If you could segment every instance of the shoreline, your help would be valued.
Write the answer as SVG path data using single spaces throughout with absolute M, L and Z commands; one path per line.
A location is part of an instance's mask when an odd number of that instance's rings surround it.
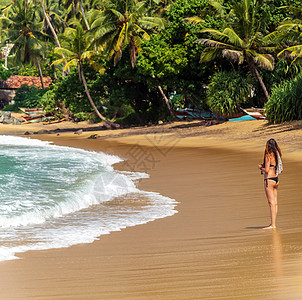
M 280 193 L 280 230 L 264 232 L 256 229 L 269 221 L 268 209 L 256 167 L 263 154 L 263 146 L 269 132 L 256 135 L 252 130 L 259 130 L 260 123 L 243 125 L 251 131 L 244 133 L 240 125 L 217 125 L 201 129 L 207 132 L 203 135 L 189 136 L 187 131 L 175 144 L 175 133 L 160 132 L 137 134 L 114 138 L 112 132 L 106 131 L 104 135 L 112 137 L 92 140 L 86 138 L 95 131 L 76 135 L 72 133 L 34 135 L 29 137 L 53 141 L 55 145 L 70 146 L 118 155 L 129 160 L 113 166 L 121 170 L 132 168 L 137 171 L 146 165 L 129 163 L 138 150 L 143 150 L 152 165 L 147 165 L 150 178 L 139 181 L 139 189 L 158 192 L 179 202 L 176 208 L 178 214 L 103 236 L 92 244 L 81 244 L 69 248 L 27 252 L 20 255 L 21 260 L 2 262 L 0 270 L 1 279 L 6 288 L 1 294 L 5 299 L 80 299 L 153 299 L 157 297 L 164 299 L 216 299 L 224 296 L 263 299 L 269 295 L 276 298 L 298 289 L 300 282 L 290 287 L 289 278 L 297 279 L 294 267 L 290 268 L 293 258 L 298 259 L 300 252 L 294 246 L 299 244 L 302 227 L 299 214 L 302 210 L 299 203 L 301 191 L 292 188 L 292 173 L 297 174 L 302 161 L 299 140 L 295 147 L 282 145 L 287 172 L 282 175 Z M 282 142 L 302 134 L 300 129 L 288 131 L 283 128 Z M 236 127 L 239 131 L 238 136 L 229 132 Z M 243 141 L 242 136 L 251 134 L 255 136 Z M 288 194 L 292 196 L 289 203 L 283 203 Z M 264 279 L 263 272 L 272 275 Z M 114 135 L 119 135 L 121 131 L 113 131 Z M 132 152 L 136 144 L 140 148 Z M 228 133 L 216 133 L 224 130 Z

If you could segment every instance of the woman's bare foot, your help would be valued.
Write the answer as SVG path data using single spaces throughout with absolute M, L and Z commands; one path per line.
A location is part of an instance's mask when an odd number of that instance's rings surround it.
M 270 225 L 268 226 L 261 228 L 263 229 L 274 229 L 277 227 L 275 226 Z

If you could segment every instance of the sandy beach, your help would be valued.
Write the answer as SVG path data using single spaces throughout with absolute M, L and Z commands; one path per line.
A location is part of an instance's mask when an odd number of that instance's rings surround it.
M 302 299 L 302 237 L 302 194 L 300 174 L 302 165 L 302 121 L 278 125 L 271 125 L 264 121 L 228 122 L 212 126 L 196 121 L 192 122 L 179 122 L 154 126 L 114 130 L 101 130 L 97 125 L 84 123 L 75 124 L 67 122 L 43 126 L 38 124 L 12 125 L 0 125 L 0 133 L 22 136 L 26 132 L 37 133 L 25 136 L 50 141 L 58 145 L 75 147 L 118 155 L 125 161 L 114 166 L 119 169 L 149 173 L 150 178 L 141 180 L 138 184 L 140 189 L 157 192 L 176 200 L 178 213 L 172 216 L 102 236 L 92 244 L 80 244 L 69 248 L 27 252 L 17 255 L 22 259 L 0 262 L 1 299 L 182 299 Z M 259 228 L 269 224 L 269 210 L 263 188 L 263 179 L 256 168 L 263 158 L 263 152 L 266 139 L 274 137 L 283 151 L 284 171 L 280 178 L 279 198 L 278 230 L 263 230 Z M 87 139 L 93 135 L 97 135 L 98 139 Z M 47 130 L 44 135 L 38 130 Z

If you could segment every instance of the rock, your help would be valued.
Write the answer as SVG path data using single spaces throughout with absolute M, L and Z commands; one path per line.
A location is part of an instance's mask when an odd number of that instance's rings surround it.
M 98 134 L 94 134 L 90 136 L 89 135 L 88 139 L 96 139 L 100 137 Z
M 13 118 L 13 124 L 16 125 L 21 125 L 23 122 L 23 120 L 15 118 Z
M 27 131 L 22 135 L 33 135 L 33 133 L 28 131 Z
M 163 121 L 159 120 L 158 123 L 159 125 L 163 124 Z
M 40 130 L 34 133 L 37 134 L 45 134 L 49 133 L 49 131 L 44 129 Z
M 101 129 L 105 130 L 110 129 L 111 129 L 111 126 L 110 125 L 105 123 L 105 124 L 102 125 Z
M 4 114 L 2 123 L 5 124 L 12 124 L 13 122 L 13 118 L 10 117 L 10 115 L 5 115 Z
M 78 134 L 79 135 L 83 133 L 83 129 L 79 129 L 81 130 L 76 130 L 78 131 L 74 132 L 74 134 Z

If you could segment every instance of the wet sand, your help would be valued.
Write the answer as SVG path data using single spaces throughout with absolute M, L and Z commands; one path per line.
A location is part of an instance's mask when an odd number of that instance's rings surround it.
M 22 259 L 0 263 L 1 299 L 199 299 L 302 299 L 302 201 L 302 194 L 300 174 L 302 165 L 299 140 L 292 139 L 302 134 L 299 129 L 278 135 L 284 154 L 285 172 L 280 176 L 278 230 L 263 230 L 259 228 L 269 224 L 269 210 L 263 189 L 263 180 L 257 169 L 257 165 L 262 159 L 264 143 L 269 132 L 261 135 L 255 131 L 245 132 L 255 123 L 246 124 L 246 131 L 234 135 L 229 127 L 217 135 L 208 133 L 220 128 L 212 126 L 205 136 L 171 136 L 163 133 L 123 136 L 113 139 L 87 140 L 87 135 L 79 136 L 71 134 L 33 136 L 41 139 L 54 141 L 57 145 L 66 145 L 119 155 L 128 160 L 115 166 L 123 170 L 147 171 L 151 178 L 139 181 L 139 187 L 146 190 L 155 191 L 179 201 L 176 215 L 102 236 L 94 244 L 77 245 L 70 248 L 28 252 L 20 255 Z M 242 138 L 245 134 L 254 137 L 249 139 Z M 292 144 L 284 143 L 290 139 Z

